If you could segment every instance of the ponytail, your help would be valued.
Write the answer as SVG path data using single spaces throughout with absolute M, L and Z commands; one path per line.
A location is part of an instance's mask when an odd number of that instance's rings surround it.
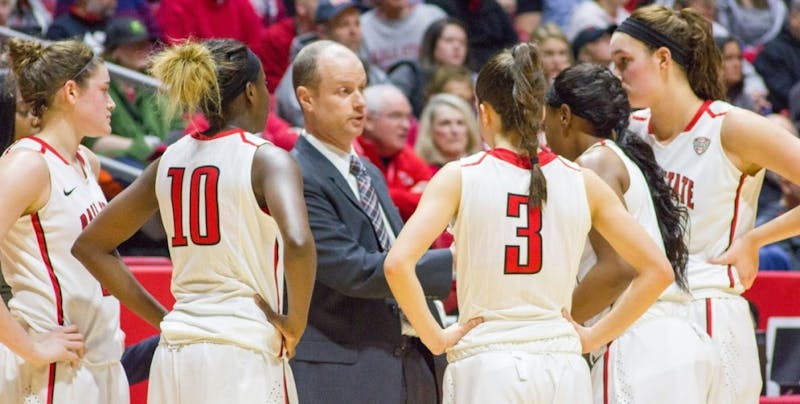
M 636 135 L 627 130 L 627 121 L 624 125 L 620 125 L 616 143 L 631 160 L 639 167 L 647 182 L 665 249 L 666 255 L 673 268 L 676 284 L 685 291 L 689 291 L 686 269 L 688 258 L 688 248 L 684 238 L 688 222 L 688 210 L 679 204 L 678 197 L 664 178 L 664 171 L 656 162 L 652 148 Z
M 211 126 L 221 126 L 222 115 L 220 93 L 216 71 L 216 64 L 209 50 L 202 43 L 186 42 L 166 49 L 154 57 L 151 72 L 153 76 L 160 80 L 164 84 L 161 90 L 166 99 L 166 111 L 167 119 L 174 119 L 177 115 L 199 111 L 203 113 Z
M 244 91 L 247 83 L 255 83 L 258 79 L 261 68 L 261 64 L 256 55 L 240 42 L 230 39 L 212 39 L 201 43 L 187 42 L 174 46 L 163 51 L 154 58 L 151 73 L 163 82 L 162 93 L 167 99 L 167 115 L 170 120 L 180 113 L 202 112 L 209 123 L 208 133 L 216 133 L 227 124 L 228 108 L 232 105 L 232 101 Z
M 530 43 L 520 43 L 508 50 L 501 51 L 489 60 L 480 71 L 476 85 L 476 94 L 479 100 L 489 103 L 502 118 L 502 131 L 517 135 L 510 140 L 531 160 L 531 178 L 529 188 L 530 207 L 542 206 L 547 198 L 546 180 L 538 162 L 538 140 L 537 136 L 541 123 L 541 115 L 545 90 L 547 82 L 541 67 L 537 46 Z M 511 92 L 507 90 L 511 82 Z

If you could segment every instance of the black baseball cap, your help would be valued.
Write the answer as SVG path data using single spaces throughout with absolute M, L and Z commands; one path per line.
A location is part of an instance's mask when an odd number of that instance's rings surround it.
M 320 0 L 315 15 L 315 22 L 319 24 L 325 23 L 331 20 L 347 9 L 352 8 L 356 8 L 360 10 L 360 5 L 358 1 L 352 0 Z
M 603 27 L 592 26 L 582 29 L 576 36 L 571 43 L 574 58 L 577 59 L 581 49 L 588 44 L 600 39 L 604 35 L 611 35 L 616 30 L 617 26 L 615 25 L 609 25 L 611 26 Z
M 135 18 L 127 17 L 116 17 L 110 22 L 105 31 L 106 35 L 104 46 L 106 51 L 110 52 L 123 45 L 148 40 L 156 39 L 151 35 L 146 26 L 143 22 Z

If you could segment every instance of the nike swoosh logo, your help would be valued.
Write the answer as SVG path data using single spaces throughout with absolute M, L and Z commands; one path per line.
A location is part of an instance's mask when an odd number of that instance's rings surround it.
M 74 187 L 70 190 L 68 191 L 66 190 L 67 189 L 63 190 L 64 195 L 67 196 L 68 196 L 75 191 L 76 187 Z

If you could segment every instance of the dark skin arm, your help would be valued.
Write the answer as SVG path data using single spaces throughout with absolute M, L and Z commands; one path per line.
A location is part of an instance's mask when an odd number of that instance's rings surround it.
M 155 189 L 158 160 L 146 168 L 142 175 L 113 200 L 109 204 L 84 230 L 73 246 L 72 253 L 107 290 L 123 304 L 158 330 L 160 323 L 167 311 L 156 299 L 152 297 L 136 279 L 117 253 L 116 248 L 135 233 L 142 225 L 156 213 L 158 206 Z
M 307 210 L 303 194 L 303 183 L 301 173 L 294 159 L 283 150 L 271 145 L 262 145 L 255 154 L 252 169 L 252 186 L 260 206 L 268 208 L 271 216 L 276 220 L 283 239 L 283 247 L 285 274 L 288 292 L 288 314 L 284 315 L 270 307 L 261 296 L 256 296 L 256 302 L 269 320 L 283 336 L 289 358 L 294 356 L 296 346 L 306 328 L 309 308 L 316 274 L 316 252 L 313 238 L 308 223 Z
M 596 255 L 597 261 L 573 292 L 572 308 L 571 313 L 576 322 L 582 323 L 596 315 L 616 301 L 628 286 L 637 272 L 623 259 L 619 256 L 603 237 L 594 228 L 589 235 L 589 240 Z M 593 170 L 612 190 L 624 204 L 624 194 L 628 189 L 630 180 L 624 164 L 613 151 L 605 147 L 600 147 L 592 150 L 578 158 L 575 162 L 582 166 Z

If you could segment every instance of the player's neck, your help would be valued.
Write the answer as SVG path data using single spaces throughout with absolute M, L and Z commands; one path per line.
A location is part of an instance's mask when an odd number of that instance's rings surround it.
M 42 130 L 34 136 L 42 139 L 60 154 L 64 158 L 71 162 L 76 162 L 78 149 L 82 136 L 78 135 L 73 127 L 66 120 L 60 119 L 55 119 L 44 124 Z
M 520 152 L 519 148 L 515 146 L 507 139 L 496 137 L 494 147 L 492 147 L 496 149 L 499 148 L 510 150 L 518 154 L 520 153 Z
M 668 142 L 682 133 L 704 102 L 692 92 L 690 88 L 686 87 L 688 91 L 681 91 L 681 89 L 674 89 L 671 94 L 660 98 L 664 100 L 651 107 L 651 124 L 652 131 L 656 138 L 661 142 Z M 687 100 L 684 102 L 675 102 L 675 100 Z

